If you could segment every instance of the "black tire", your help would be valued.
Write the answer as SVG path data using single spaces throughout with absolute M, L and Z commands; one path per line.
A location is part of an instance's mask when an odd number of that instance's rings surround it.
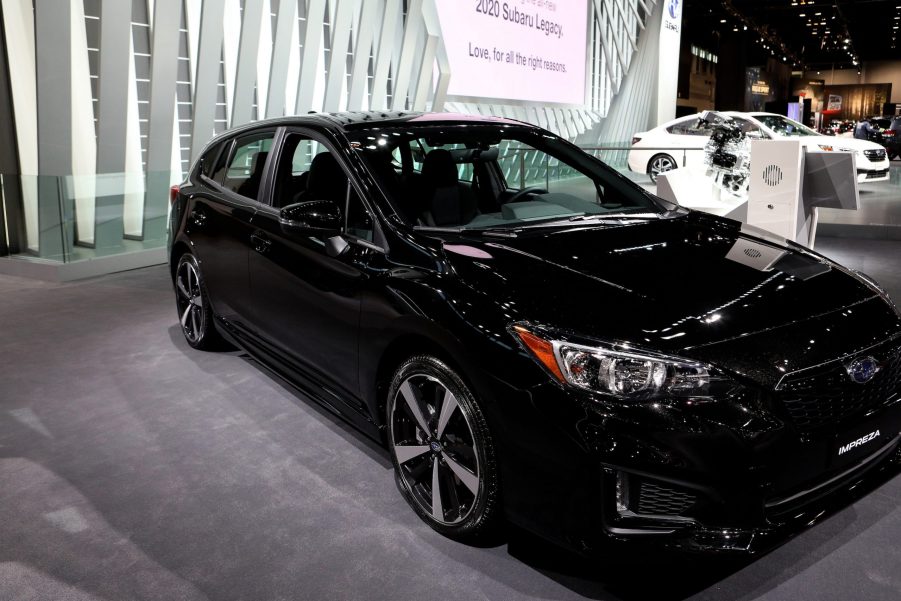
M 213 323 L 213 315 L 205 283 L 199 263 L 194 255 L 190 253 L 185 253 L 180 257 L 176 268 L 174 284 L 179 321 L 182 331 L 188 344 L 196 349 L 205 350 L 218 350 L 224 347 L 224 342 Z
M 451 368 L 434 356 L 420 355 L 408 359 L 396 371 L 388 392 L 386 414 L 388 429 L 388 445 L 394 467 L 397 484 L 403 496 L 423 521 L 443 535 L 472 544 L 490 543 L 499 532 L 499 487 L 494 444 L 483 413 L 469 388 Z M 409 400 L 411 395 L 421 414 L 417 417 Z M 439 491 L 437 504 L 432 493 L 436 481 Z
M 647 173 L 652 182 L 656 184 L 657 176 L 662 173 L 678 168 L 678 164 L 672 156 L 662 153 L 653 156 L 648 162 Z

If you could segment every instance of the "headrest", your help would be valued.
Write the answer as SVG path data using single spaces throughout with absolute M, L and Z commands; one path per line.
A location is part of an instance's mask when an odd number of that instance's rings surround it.
M 314 196 L 318 195 L 324 195 L 317 199 L 330 199 L 335 200 L 336 195 L 340 199 L 340 192 L 346 184 L 347 178 L 334 156 L 326 151 L 315 156 L 311 163 L 307 180 L 307 191 Z
M 458 181 L 457 167 L 451 154 L 448 150 L 438 148 L 431 150 L 425 158 L 422 169 L 422 176 L 428 184 L 434 187 L 447 187 L 456 185 Z

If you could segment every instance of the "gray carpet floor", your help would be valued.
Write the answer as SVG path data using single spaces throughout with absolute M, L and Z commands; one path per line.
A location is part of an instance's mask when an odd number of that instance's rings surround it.
M 68 284 L 52 284 L 2 276 L 0 283 L 0 600 L 276 600 L 591 599 L 896 600 L 901 597 L 901 477 L 752 563 L 675 562 L 645 555 L 586 563 L 516 531 L 499 547 L 473 548 L 444 539 L 420 522 L 401 500 L 385 453 L 239 353 L 204 353 L 191 350 L 180 335 L 165 267 L 160 266 Z M 901 299 L 901 242 L 824 239 L 817 248 L 873 275 Z

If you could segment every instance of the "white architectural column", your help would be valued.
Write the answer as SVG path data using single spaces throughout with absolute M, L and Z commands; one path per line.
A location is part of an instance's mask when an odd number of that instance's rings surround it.
M 286 115 L 285 94 L 291 53 L 295 50 L 292 45 L 293 36 L 297 26 L 297 0 L 281 0 L 278 7 L 271 57 L 271 65 L 269 75 L 267 100 L 265 114 L 268 118 Z
M 0 0 L 0 6 L 3 12 L 4 31 L 7 47 L 7 56 L 17 58 L 8 62 L 15 121 L 19 164 L 22 175 L 21 179 L 24 225 L 26 239 L 24 246 L 34 253 L 39 251 L 39 231 L 37 175 L 39 171 L 38 144 L 37 99 L 34 10 L 31 0 Z
M 46 0 L 37 4 L 34 11 L 35 39 L 42 42 L 35 45 L 37 92 L 37 114 L 38 168 L 39 172 L 38 189 L 39 254 L 43 257 L 59 260 L 68 260 L 74 238 L 73 203 L 63 200 L 63 179 L 72 173 L 72 126 L 71 119 L 72 97 L 72 39 L 72 4 L 70 0 Z M 50 39 L 54 43 L 43 43 Z
M 437 79 L 435 85 L 432 103 L 430 110 L 435 111 L 443 111 L 446 100 L 451 74 L 449 60 L 446 48 L 443 42 L 441 29 L 434 0 L 426 0 L 423 6 L 423 22 L 428 35 L 436 37 L 438 41 L 435 58 L 435 66 L 438 70 Z M 429 78 L 433 77 L 430 67 L 429 72 Z
M 224 2 L 204 2 L 201 12 L 199 42 L 197 54 L 197 71 L 195 82 L 191 155 L 192 161 L 196 160 L 205 143 L 213 136 L 219 78 L 222 55 Z
M 347 49 L 349 45 L 355 0 L 331 0 L 337 3 L 334 20 L 332 21 L 330 30 L 332 34 L 328 69 L 323 106 L 323 110 L 327 112 L 334 112 L 340 110 L 340 98 L 346 79 Z
M 314 91 L 317 78 L 322 76 L 317 67 L 322 48 L 323 28 L 326 6 L 325 0 L 309 0 L 307 14 L 299 81 L 295 110 L 296 114 L 305 114 L 313 108 Z
M 376 18 L 378 2 L 374 0 L 362 4 L 360 12 L 356 43 L 354 47 L 354 57 L 347 106 L 347 110 L 361 110 L 369 104 L 364 105 L 369 83 L 368 74 L 371 52 L 372 54 L 374 36 L 376 29 Z
M 388 108 L 387 99 L 387 85 L 389 73 L 392 62 L 392 57 L 400 30 L 398 26 L 401 14 L 401 0 L 386 0 L 385 8 L 378 50 L 376 54 L 376 65 L 372 84 L 371 109 L 376 110 L 384 110 Z
M 264 4 L 268 5 L 268 1 L 258 0 L 245 0 L 238 53 L 232 110 L 231 126 L 237 126 L 253 120 L 252 109 L 254 97 L 254 91 L 257 81 L 257 65 L 260 48 L 260 37 L 264 15 Z M 266 13 L 265 18 L 270 18 Z
M 416 45 L 422 25 L 422 8 L 423 0 L 410 0 L 408 4 L 404 30 L 403 42 L 400 51 L 400 58 L 394 78 L 394 87 L 392 103 L 392 110 L 406 110 L 410 86 L 413 76 L 412 72 L 414 60 L 416 56 Z
M 124 197 L 117 187 L 124 191 L 125 185 L 127 130 L 129 106 L 129 94 L 123 92 L 129 89 L 129 73 L 132 68 L 131 55 L 131 2 L 106 2 L 101 4 L 99 63 L 99 89 L 97 143 L 97 174 L 106 184 L 102 189 L 108 193 L 98 195 L 96 199 L 96 214 L 94 238 L 95 248 L 101 250 L 121 247 L 124 232 L 123 225 L 123 213 Z
M 71 37 L 71 102 L 70 113 L 73 149 L 78 149 L 72 152 L 71 177 L 66 178 L 64 190 L 66 198 L 71 198 L 74 206 L 74 242 L 81 246 L 95 247 L 96 191 L 96 146 L 97 142 L 88 50 L 83 2 L 73 2 L 70 15 Z
M 652 123 L 652 127 L 676 118 L 675 117 L 678 88 L 679 54 L 681 38 L 682 16 L 682 8 L 683 2 L 662 2 L 662 23 L 659 34 L 659 61 L 657 67 L 657 76 L 656 95 L 657 101 L 655 119 Z
M 170 184 L 173 159 L 173 132 L 175 128 L 176 86 L 178 67 L 179 32 L 181 16 L 181 0 L 154 0 L 153 24 L 151 34 L 151 69 L 146 186 L 142 239 L 155 240 L 165 237 L 169 197 L 168 189 Z

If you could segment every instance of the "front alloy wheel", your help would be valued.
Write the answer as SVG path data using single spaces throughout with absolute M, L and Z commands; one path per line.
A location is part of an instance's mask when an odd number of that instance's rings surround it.
M 180 258 L 176 269 L 175 282 L 176 300 L 180 324 L 184 335 L 188 343 L 194 348 L 210 350 L 216 346 L 219 341 L 218 335 L 214 328 L 212 321 L 212 313 L 198 262 L 192 254 L 186 253 Z
M 408 360 L 396 373 L 389 394 L 388 414 L 389 442 L 399 487 L 407 500 L 424 521 L 443 534 L 460 538 L 480 538 L 490 530 L 495 520 L 498 487 L 492 442 L 483 416 L 469 390 L 456 374 L 434 357 L 423 356 Z
M 677 165 L 675 161 L 671 156 L 664 154 L 653 157 L 649 164 L 648 173 L 652 182 L 656 184 L 658 176 L 662 173 L 676 169 Z

